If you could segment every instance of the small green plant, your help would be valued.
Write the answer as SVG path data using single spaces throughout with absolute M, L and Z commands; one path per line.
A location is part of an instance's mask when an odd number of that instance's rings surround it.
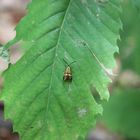
M 119 58 L 122 65 L 120 72 L 119 78 L 116 80 L 117 82 L 113 90 L 112 89 L 112 94 L 111 98 L 109 102 L 104 104 L 104 114 L 102 118 L 102 120 L 105 124 L 107 127 L 116 132 L 118 132 L 125 137 L 126 137 L 139 140 L 140 138 L 140 119 L 139 121 L 140 115 L 140 25 L 140 1 L 138 0 L 135 1 L 125 0 L 122 5 L 123 13 L 121 17 L 123 25 L 123 32 L 121 32 L 121 39 L 119 42 L 120 54 Z M 135 5 L 132 4 L 134 3 Z

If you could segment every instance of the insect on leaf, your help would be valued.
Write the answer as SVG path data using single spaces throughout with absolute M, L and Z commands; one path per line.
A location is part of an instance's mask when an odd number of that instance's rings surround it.
M 111 69 L 115 66 L 115 62 L 113 54 L 119 51 L 115 41 L 119 38 L 119 29 L 121 28 L 121 24 L 119 16 L 120 14 L 120 0 L 110 0 L 103 3 L 93 0 L 33 0 L 28 7 L 28 13 L 16 27 L 17 34 L 16 38 L 7 44 L 4 48 L 8 48 L 15 43 L 21 40 L 24 42 L 24 45 L 27 49 L 24 56 L 4 74 L 5 82 L 5 87 L 1 95 L 1 100 L 4 100 L 5 104 L 5 118 L 12 119 L 14 126 L 14 130 L 20 133 L 21 140 L 75 140 L 85 135 L 90 128 L 94 127 L 97 115 L 102 113 L 102 106 L 96 102 L 92 95 L 92 87 L 95 87 L 100 95 L 100 98 L 108 100 L 109 96 L 108 88 L 107 87 L 110 80 L 106 74 L 104 68 Z M 72 75 L 72 82 L 67 82 L 63 80 L 65 65 L 63 58 L 69 64 L 74 61 L 77 61 L 71 65 Z

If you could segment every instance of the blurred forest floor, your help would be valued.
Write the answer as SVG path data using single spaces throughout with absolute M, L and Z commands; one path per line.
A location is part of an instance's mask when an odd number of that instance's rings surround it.
M 16 34 L 16 33 L 14 30 L 16 26 L 16 25 L 19 21 L 26 13 L 26 6 L 29 1 L 30 0 L 0 0 L 0 44 L 4 45 L 5 44 L 10 40 L 14 38 Z M 0 140 L 18 140 L 18 134 L 14 133 L 12 133 L 12 125 L 10 121 L 4 121 L 3 117 L 3 113 L 4 107 L 1 101 L 0 103 Z M 10 51 L 10 62 L 13 63 L 14 63 L 20 58 L 21 54 L 20 50 L 18 45 L 17 45 L 13 47 L 12 48 Z M 0 58 L 0 73 L 6 69 L 7 69 L 8 65 L 9 64 Z M 0 88 L 2 88 L 3 81 L 1 77 L 0 78 Z

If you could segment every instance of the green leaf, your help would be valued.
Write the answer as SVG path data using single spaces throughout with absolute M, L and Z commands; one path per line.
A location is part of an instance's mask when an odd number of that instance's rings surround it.
M 125 0 L 128 2 L 123 2 L 123 4 L 122 9 L 123 7 L 122 22 L 124 27 L 123 28 L 123 32 L 121 34 L 121 40 L 119 44 L 120 49 L 120 53 L 122 64 L 122 66 L 123 70 L 130 69 L 137 73 L 138 74 L 140 74 L 140 67 L 139 63 L 140 57 L 139 53 L 140 51 L 140 35 L 139 37 L 140 30 L 139 26 L 140 20 L 139 13 L 136 8 L 130 1 L 131 0 Z
M 134 4 L 138 9 L 139 11 L 140 9 L 140 1 L 138 0 L 132 0 L 132 1 Z
M 104 122 L 111 130 L 116 131 L 122 133 L 122 135 L 133 138 L 140 139 L 140 119 L 139 120 L 140 116 L 140 90 L 132 89 L 127 90 L 117 89 L 111 97 L 109 102 L 104 105 L 104 111 L 103 120 Z
M 102 2 L 91 0 L 58 0 L 60 1 L 52 0 L 34 0 L 28 7 L 28 15 L 22 19 L 16 29 L 17 33 L 17 37 L 4 47 L 8 48 L 15 43 L 21 40 L 24 41 L 24 45 L 28 48 L 25 54 L 15 65 L 11 65 L 9 69 L 4 75 L 5 79 L 5 87 L 0 98 L 5 101 L 5 117 L 12 119 L 14 126 L 14 131 L 18 131 L 20 134 L 21 140 L 66 140 L 76 140 L 80 136 L 84 136 L 88 130 L 95 125 L 96 117 L 97 115 L 102 113 L 102 108 L 100 104 L 98 104 L 92 96 L 91 91 L 93 85 L 100 94 L 100 98 L 108 100 L 109 96 L 107 86 L 110 81 L 105 71 L 114 67 L 115 65 L 113 54 L 119 51 L 115 41 L 119 38 L 119 30 L 121 27 L 120 17 L 120 0 L 113 0 Z M 71 65 L 73 78 L 72 82 L 63 81 L 63 76 L 66 65 L 63 60 L 63 59 L 67 61 L 68 64 L 74 61 L 77 61 Z
M 136 7 L 133 4 L 130 0 L 125 0 L 122 7 L 123 9 L 122 21 L 123 25 L 123 31 L 121 34 L 121 40 L 119 44 L 120 49 L 120 53 L 121 65 L 122 68 L 120 73 L 124 74 L 119 76 L 119 80 L 115 83 L 117 83 L 117 88 L 115 84 L 115 89 L 113 89 L 112 95 L 110 100 L 108 104 L 106 102 L 104 105 L 104 114 L 102 118 L 101 119 L 104 124 L 113 131 L 118 132 L 124 136 L 125 138 L 129 137 L 133 139 L 140 139 L 140 119 L 139 121 L 140 115 L 140 109 L 139 111 L 140 105 L 140 81 L 139 77 L 140 71 L 140 67 L 139 63 L 140 57 L 139 53 L 140 51 L 140 35 L 139 37 L 140 30 L 139 25 L 140 21 L 139 14 Z M 119 88 L 122 87 L 124 88 Z

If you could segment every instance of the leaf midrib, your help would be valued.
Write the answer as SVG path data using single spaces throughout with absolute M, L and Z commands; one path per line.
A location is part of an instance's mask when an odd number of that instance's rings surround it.
M 45 116 L 44 114 L 45 118 L 45 121 L 47 121 L 47 117 L 46 113 L 47 114 L 49 108 L 50 98 L 51 94 L 50 96 L 51 92 L 51 88 L 53 77 L 52 79 L 54 72 L 54 67 L 57 54 L 57 50 L 59 45 L 60 39 L 62 32 L 62 31 L 65 21 L 69 8 L 72 0 L 69 0 L 69 2 L 64 16 L 60 29 L 57 42 L 56 47 L 54 54 L 53 64 L 52 65 L 52 69 L 50 83 L 48 90 L 48 101 Z M 44 128 L 45 129 L 47 125 L 47 122 L 44 124 L 46 124 Z M 44 135 L 47 134 L 45 132 L 47 131 L 44 131 Z M 44 138 L 46 137 L 42 137 Z

